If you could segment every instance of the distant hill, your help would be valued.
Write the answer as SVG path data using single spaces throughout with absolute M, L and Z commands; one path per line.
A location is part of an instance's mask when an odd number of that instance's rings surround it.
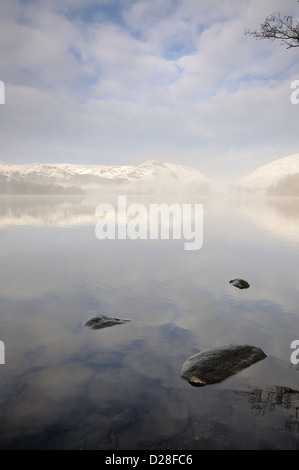
M 291 181 L 290 179 L 286 179 L 291 175 L 295 175 L 299 173 L 299 153 L 277 159 L 256 169 L 256 170 L 239 180 L 238 183 L 239 188 L 251 190 L 268 190 L 268 188 L 284 185 Z M 294 177 L 291 182 L 295 184 L 297 177 Z
M 190 193 L 202 193 L 209 192 L 210 180 L 198 170 L 171 163 L 166 163 L 150 160 L 138 166 L 117 166 L 62 164 L 47 164 L 17 165 L 0 162 L 0 193 L 25 194 L 77 194 L 102 191 L 122 191 L 146 193 L 158 192 L 175 193 L 186 190 Z

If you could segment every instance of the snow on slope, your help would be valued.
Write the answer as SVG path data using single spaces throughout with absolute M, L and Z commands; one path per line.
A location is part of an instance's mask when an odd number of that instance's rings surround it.
M 120 176 L 125 177 L 128 172 L 130 172 L 133 167 L 129 166 L 111 166 L 66 164 L 62 163 L 56 164 L 26 164 L 22 165 L 8 164 L 0 162 L 0 174 L 10 177 L 14 175 L 25 176 L 35 175 L 37 177 L 44 177 L 51 178 L 57 182 L 66 182 L 71 177 L 78 175 L 89 175 L 112 179 L 117 178 Z
M 240 185 L 250 188 L 267 188 L 271 186 L 276 185 L 279 180 L 285 177 L 290 174 L 299 173 L 299 153 L 297 153 L 292 155 L 275 160 L 256 169 L 256 170 L 239 180 Z
M 171 163 L 164 163 L 157 161 L 153 160 L 149 160 L 138 166 L 135 169 L 130 175 L 132 178 L 134 174 L 138 179 L 148 180 L 153 179 L 162 179 L 163 181 L 170 180 L 168 181 L 189 183 L 194 182 L 209 182 L 209 179 L 200 172 L 198 170 Z
M 35 164 L 17 165 L 0 162 L 0 175 L 7 180 L 12 178 L 21 181 L 29 181 L 41 184 L 45 184 L 49 183 L 67 185 L 76 184 L 83 187 L 91 185 L 117 183 L 136 186 L 140 190 L 140 185 L 146 190 L 160 186 L 168 189 L 172 184 L 174 189 L 184 186 L 193 185 L 200 185 L 209 183 L 209 179 L 196 169 L 185 167 L 171 163 L 164 163 L 153 160 L 149 160 L 138 166 L 129 165 L 125 166 L 84 165 L 68 164 Z

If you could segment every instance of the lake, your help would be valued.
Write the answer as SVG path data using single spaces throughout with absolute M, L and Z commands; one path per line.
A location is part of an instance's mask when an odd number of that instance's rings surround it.
M 1 314 L 0 340 L 5 344 L 5 364 L 0 364 L 0 449 L 194 450 L 299 449 L 299 366 L 291 362 L 291 342 L 299 339 L 299 199 L 249 198 L 238 196 L 193 197 L 192 203 L 203 204 L 203 244 L 199 250 L 185 250 L 183 239 L 98 239 L 95 234 L 97 204 L 110 203 L 111 196 L 92 197 L 0 196 L 1 280 L 0 284 Z M 207 348 L 228 344 L 249 344 L 262 348 L 268 357 L 221 382 L 203 387 L 192 387 L 180 374 L 183 363 L 192 355 Z M 99 314 L 131 320 L 123 324 L 97 330 L 89 329 L 83 322 Z M 250 289 L 240 290 L 230 284 L 229 280 L 241 277 L 249 282 Z M 157 196 L 147 196 L 147 202 L 157 203 Z M 144 203 L 144 196 L 135 196 L 136 202 Z

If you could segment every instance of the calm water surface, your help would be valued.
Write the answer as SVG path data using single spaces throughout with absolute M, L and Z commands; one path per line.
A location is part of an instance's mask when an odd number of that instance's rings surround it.
M 5 364 L 0 365 L 0 449 L 94 449 L 117 450 L 160 449 L 299 449 L 299 367 L 290 362 L 290 343 L 299 337 L 299 200 L 255 200 L 228 198 L 197 199 L 192 201 L 204 204 L 204 242 L 199 251 L 185 251 L 183 240 L 98 240 L 95 235 L 95 206 L 110 199 L 85 200 L 80 198 L 2 197 L 0 201 L 1 278 L 0 287 L 0 339 L 5 343 Z M 266 352 L 267 358 L 221 383 L 199 388 L 193 387 L 180 376 L 181 365 L 192 355 L 204 349 L 231 343 L 256 345 Z M 100 330 L 92 330 L 83 325 L 86 320 L 98 314 L 130 319 L 129 323 Z M 239 290 L 229 284 L 229 280 L 240 276 L 249 282 L 250 289 Z

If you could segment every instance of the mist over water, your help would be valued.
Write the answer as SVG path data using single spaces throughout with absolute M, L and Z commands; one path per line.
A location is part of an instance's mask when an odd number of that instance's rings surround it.
M 296 199 L 180 195 L 180 199 L 155 195 L 127 195 L 127 204 L 139 203 L 148 208 L 151 203 L 203 204 L 203 245 L 198 251 L 186 251 L 183 239 L 97 239 L 95 229 L 98 219 L 94 212 L 100 203 L 109 203 L 117 207 L 117 195 L 103 194 L 90 197 L 2 196 L 0 200 L 1 276 L 0 288 L 1 308 L 0 340 L 5 343 L 5 364 L 0 365 L 1 393 L 0 447 L 4 449 L 298 449 L 298 367 L 290 362 L 291 342 L 297 339 L 298 309 L 298 277 L 299 211 Z M 182 364 L 192 355 L 206 348 L 229 344 L 252 344 L 263 349 L 268 357 L 221 383 L 195 389 L 180 376 Z M 99 314 L 127 319 L 131 322 L 99 330 L 91 330 L 84 325 L 85 321 Z M 250 289 L 240 290 L 229 284 L 229 280 L 239 277 L 249 281 Z

